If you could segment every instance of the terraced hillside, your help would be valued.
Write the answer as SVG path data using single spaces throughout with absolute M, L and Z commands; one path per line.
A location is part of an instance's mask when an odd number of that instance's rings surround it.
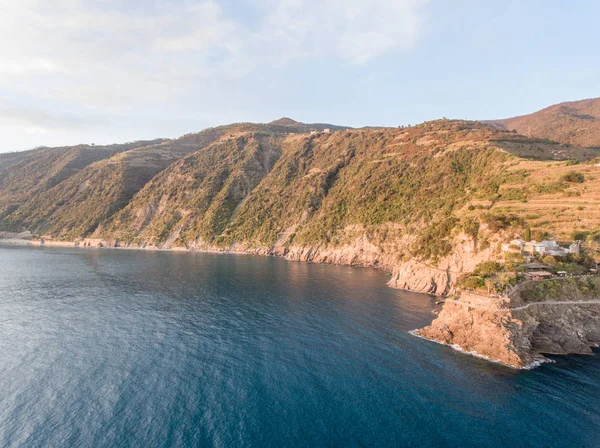
M 493 210 L 500 213 L 517 215 L 525 219 L 530 227 L 547 233 L 556 239 L 563 240 L 573 239 L 577 231 L 600 230 L 600 165 L 593 163 L 573 164 L 569 163 L 530 161 L 519 161 L 510 168 L 513 173 L 522 173 L 524 179 L 502 185 L 499 191 L 502 199 L 494 204 Z
M 354 130 L 330 134 L 274 136 L 268 133 L 249 132 L 230 136 L 172 165 L 144 187 L 123 210 L 99 228 L 94 237 L 120 240 L 122 244 L 236 249 L 259 251 L 285 250 L 294 247 L 337 247 L 354 244 L 365 237 L 376 248 L 386 247 L 395 257 L 439 260 L 453 252 L 452 238 L 466 223 L 486 227 L 491 215 L 514 215 L 511 220 L 519 223 L 513 231 L 522 232 L 526 225 L 564 237 L 581 228 L 593 228 L 596 214 L 592 199 L 598 186 L 600 171 L 591 161 L 600 154 L 597 150 L 572 148 L 499 131 L 479 123 L 442 120 L 407 129 Z M 576 170 L 584 172 L 584 183 L 564 181 L 562 176 Z M 592 201 L 584 210 L 574 199 L 584 194 L 582 201 Z M 585 214 L 585 222 L 572 218 Z M 560 203 L 560 213 L 556 213 L 554 203 Z M 548 211 L 552 218 L 543 219 Z

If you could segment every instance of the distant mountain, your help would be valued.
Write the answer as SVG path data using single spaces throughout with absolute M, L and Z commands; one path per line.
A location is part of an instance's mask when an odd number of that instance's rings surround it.
M 507 119 L 485 122 L 506 130 L 515 130 L 519 133 L 526 136 L 553 140 L 565 144 L 584 147 L 600 147 L 600 98 L 577 101 L 557 104 L 531 114 Z

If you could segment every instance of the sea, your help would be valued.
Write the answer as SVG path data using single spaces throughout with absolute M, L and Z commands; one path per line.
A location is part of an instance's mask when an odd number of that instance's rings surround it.
M 386 287 L 389 275 L 376 269 L 303 263 L 259 256 L 93 249 L 0 247 L 0 447 L 565 447 L 600 447 L 600 356 L 565 356 L 532 370 L 518 371 L 412 336 L 409 332 L 432 322 L 436 298 Z

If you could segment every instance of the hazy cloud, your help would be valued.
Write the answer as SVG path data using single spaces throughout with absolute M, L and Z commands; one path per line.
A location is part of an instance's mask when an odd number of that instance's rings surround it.
M 138 114 L 163 105 L 176 109 L 179 101 L 187 101 L 194 96 L 200 104 L 215 85 L 238 81 L 258 70 L 278 69 L 294 62 L 328 57 L 342 64 L 360 65 L 391 51 L 410 49 L 419 37 L 425 0 L 262 0 L 248 4 L 250 18 L 228 9 L 228 5 L 214 0 L 137 1 L 105 0 L 0 0 L 0 46 L 2 53 L 0 64 L 0 95 L 8 94 L 15 105 L 0 110 L 3 115 L 0 125 L 22 123 L 24 127 L 34 125 L 43 128 L 67 128 L 91 122 L 86 116 L 98 117 L 104 114 Z M 65 112 L 43 111 L 49 104 Z M 34 109 L 29 106 L 32 97 L 40 100 Z
M 84 129 L 104 123 L 100 117 L 84 117 L 67 113 L 52 109 L 52 111 L 31 106 L 25 106 L 17 104 L 12 104 L 8 102 L 4 103 L 0 100 L 0 126 L 15 127 L 21 127 L 29 131 L 43 132 L 51 129 L 55 129 L 71 131 Z
M 324 56 L 340 57 L 353 64 L 362 64 L 391 50 L 406 50 L 413 46 L 420 33 L 422 8 L 429 2 L 425 0 L 373 0 L 366 2 L 362 0 L 281 0 L 268 2 L 265 24 L 262 34 L 289 47 L 288 58 Z

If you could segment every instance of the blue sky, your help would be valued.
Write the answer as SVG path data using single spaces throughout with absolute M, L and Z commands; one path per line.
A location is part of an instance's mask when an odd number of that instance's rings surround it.
M 476 119 L 502 118 L 531 112 L 558 102 L 600 96 L 600 35 L 597 31 L 600 3 L 595 1 L 355 0 L 54 0 L 0 0 L 0 152 L 20 150 L 42 145 L 121 142 L 154 137 L 175 137 L 211 126 L 239 121 L 265 122 L 284 116 L 307 122 L 328 122 L 353 126 L 411 124 L 442 117 Z

